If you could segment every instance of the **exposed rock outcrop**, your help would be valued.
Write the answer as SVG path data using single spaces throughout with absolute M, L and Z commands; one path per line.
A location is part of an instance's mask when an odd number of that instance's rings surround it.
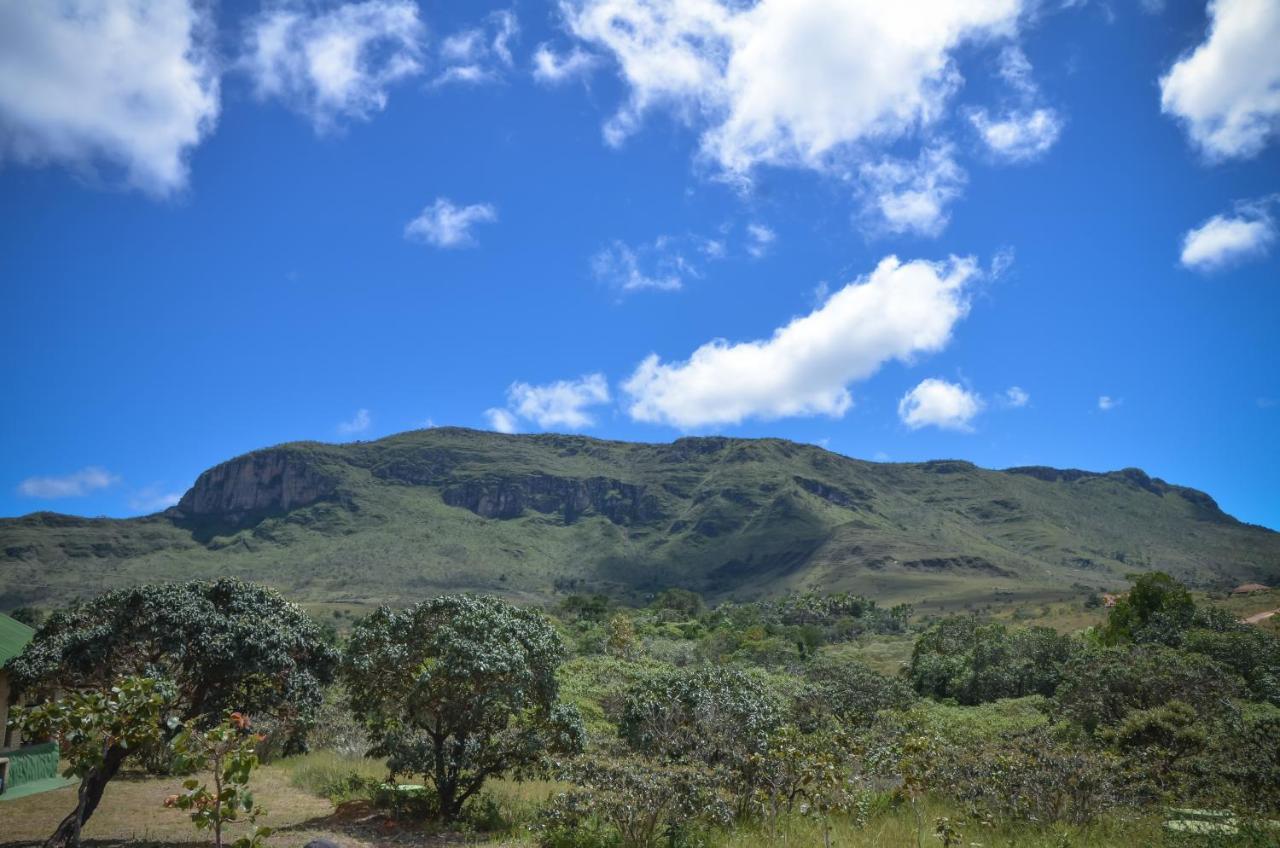
M 465 508 L 485 518 L 510 519 L 519 517 L 530 509 L 545 514 L 561 513 L 566 523 L 572 523 L 583 515 L 594 514 L 603 515 L 616 524 L 625 525 L 641 523 L 663 517 L 658 498 L 647 493 L 644 486 L 601 477 L 583 479 L 567 478 L 545 475 L 529 475 L 518 477 L 493 477 L 473 480 L 446 486 L 441 494 L 446 504 Z
M 246 455 L 214 467 L 202 473 L 193 486 L 179 501 L 176 509 L 187 518 L 214 518 L 230 524 L 241 524 L 260 516 L 285 512 L 336 496 L 338 476 L 325 473 L 311 458 L 300 452 L 282 449 L 270 449 Z

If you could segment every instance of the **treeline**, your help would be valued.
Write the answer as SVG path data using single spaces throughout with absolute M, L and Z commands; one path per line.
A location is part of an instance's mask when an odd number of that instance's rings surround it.
M 88 728 L 104 757 L 86 756 L 78 768 L 88 797 L 58 830 L 63 845 L 75 842 L 103 787 L 127 761 L 152 771 L 180 769 L 172 743 L 222 729 L 223 745 L 246 737 L 230 716 L 253 716 L 255 752 L 262 756 L 357 738 L 374 757 L 386 758 L 388 783 L 351 776 L 341 781 L 341 795 L 360 794 L 396 813 L 448 822 L 493 822 L 484 784 L 496 776 L 563 780 L 569 786 L 521 825 L 542 848 L 693 846 L 740 826 L 777 834 L 797 816 L 814 822 L 827 840 L 833 825 L 858 826 L 891 809 L 909 810 L 944 845 L 960 844 L 959 831 L 1014 823 L 1076 825 L 1169 806 L 1217 809 L 1234 844 L 1270 844 L 1269 818 L 1280 813 L 1280 639 L 1196 604 L 1184 587 L 1160 573 L 1140 576 L 1103 625 L 1068 636 L 1043 627 L 1015 628 L 973 617 L 949 617 L 918 632 L 910 659 L 898 675 L 879 674 L 854 657 L 860 647 L 911 632 L 910 609 L 881 607 L 856 595 L 799 595 L 709 608 L 696 593 L 669 589 L 638 610 L 600 596 L 570 596 L 549 612 L 515 607 L 495 597 L 443 596 L 400 610 L 381 609 L 356 622 L 345 641 L 326 631 L 275 592 L 232 580 L 110 592 L 99 599 L 51 614 L 28 649 L 8 666 L 30 704 L 59 692 L 63 700 L 28 709 L 18 717 L 28 727 L 67 740 Z M 73 693 L 98 693 L 100 714 L 112 691 L 134 697 L 137 678 L 157 681 L 140 713 L 142 744 L 119 751 L 120 728 L 80 701 L 62 726 L 48 716 Z M 924 820 L 930 799 L 942 799 L 965 816 Z M 429 787 L 408 797 L 394 788 L 402 779 Z

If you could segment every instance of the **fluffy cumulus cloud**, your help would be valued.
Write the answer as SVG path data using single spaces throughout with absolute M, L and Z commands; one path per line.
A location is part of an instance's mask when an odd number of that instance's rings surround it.
M 434 203 L 424 208 L 420 214 L 406 225 L 404 232 L 406 238 L 442 248 L 470 247 L 477 243 L 472 231 L 477 224 L 497 222 L 497 212 L 494 206 L 486 203 L 458 206 L 446 198 L 438 198 Z
M 1186 268 L 1199 271 L 1213 271 L 1252 258 L 1264 255 L 1275 241 L 1277 234 L 1275 222 L 1269 211 L 1269 200 L 1240 203 L 1231 215 L 1216 215 L 1186 233 L 1183 240 L 1180 258 L 1181 264 Z
M 664 362 L 655 354 L 643 360 L 623 386 L 630 399 L 628 410 L 633 419 L 685 428 L 737 423 L 749 418 L 770 420 L 794 416 L 841 416 L 853 405 L 849 385 L 870 376 L 889 360 L 905 360 L 940 349 L 948 343 L 954 326 L 968 311 L 966 284 L 978 274 L 973 258 L 953 258 L 945 262 L 903 261 L 890 255 L 873 270 L 830 295 L 817 309 L 778 328 L 770 338 L 746 342 L 712 341 L 698 348 L 686 361 Z
M 385 108 L 392 83 L 422 73 L 422 42 L 426 32 L 412 0 L 364 0 L 323 9 L 316 7 L 271 7 L 249 21 L 241 65 L 250 75 L 259 98 L 279 98 L 310 119 L 318 131 L 328 131 L 344 120 L 364 119 Z
M 1106 395 L 1103 395 L 1098 397 L 1097 405 L 1099 410 L 1104 412 L 1112 410 L 1121 404 L 1121 399 Z
M 1014 34 L 1021 4 L 1018 0 L 971 0 L 962 4 L 935 0 L 924 5 L 844 0 L 762 0 L 752 6 L 719 0 L 568 0 L 562 5 L 570 33 L 614 56 L 631 92 L 629 100 L 607 126 L 607 136 L 618 142 L 633 130 L 648 109 L 667 105 L 689 116 L 710 115 L 713 121 L 701 137 L 705 153 L 729 171 L 746 171 L 758 164 L 818 164 L 842 147 L 865 140 L 896 137 L 937 119 L 960 81 L 951 53 L 964 43 Z
M 1280 27 L 1280 4 L 1272 0 L 1210 0 L 1207 8 L 1210 21 L 1206 40 L 1177 61 L 1160 81 L 1162 111 L 1182 121 L 1193 143 L 1211 159 L 1253 156 L 1261 151 L 1280 126 Z
M 919 429 L 926 426 L 963 431 L 971 430 L 971 421 L 984 407 L 980 397 L 959 385 L 935 378 L 928 378 L 906 393 L 899 402 L 898 411 L 900 419 L 911 429 Z
M 876 227 L 900 234 L 937 235 L 948 223 L 947 206 L 960 195 L 966 179 L 965 173 L 954 160 L 951 145 L 941 145 L 925 150 L 915 162 L 889 158 L 862 166 L 862 176 L 869 198 L 864 211 Z
M 872 0 L 764 0 L 751 4 L 723 0 L 566 0 L 561 4 L 568 32 L 592 49 L 615 59 L 629 96 L 604 127 L 606 141 L 617 146 L 638 129 L 648 112 L 665 108 L 700 130 L 701 155 L 729 179 L 746 181 L 757 166 L 799 167 L 842 175 L 875 158 L 887 145 L 917 134 L 929 135 L 962 81 L 953 56 L 963 45 L 1013 39 L 1025 0 L 929 0 L 922 4 L 885 3 Z M 885 201 L 905 229 L 921 230 L 917 222 L 930 214 L 924 205 L 952 199 L 959 187 L 954 168 L 915 175 L 910 164 L 898 164 L 903 196 L 896 205 L 890 196 Z M 923 229 L 933 232 L 943 217 L 935 212 Z M 926 184 L 931 173 L 940 178 L 932 191 Z M 884 169 L 866 175 L 888 179 Z
M 185 0 L 50 0 L 46 2 L 0 2 L 0 159 L 35 165 L 58 162 L 89 173 L 102 163 L 121 169 L 128 184 L 157 195 L 167 194 L 187 184 L 189 152 L 213 130 L 219 111 L 219 76 L 209 48 L 213 29 L 201 5 Z
M 90 466 L 64 476 L 31 477 L 21 481 L 18 487 L 19 492 L 24 496 L 46 499 L 54 499 L 72 497 L 81 497 L 119 483 L 119 477 L 100 467 Z
M 610 395 L 607 379 L 600 373 L 592 373 L 575 380 L 563 380 L 541 385 L 517 382 L 508 387 L 506 407 L 486 410 L 486 416 L 494 429 L 506 433 L 517 432 L 521 419 L 532 422 L 542 429 L 559 429 L 578 430 L 593 426 L 596 422 L 589 408 L 609 403 Z
M 515 63 L 510 44 L 519 36 L 519 24 L 516 15 L 511 10 L 499 10 L 487 16 L 481 26 L 465 29 L 444 39 L 440 47 L 440 60 L 444 68 L 434 81 L 436 85 L 452 83 L 481 83 L 498 81 Z

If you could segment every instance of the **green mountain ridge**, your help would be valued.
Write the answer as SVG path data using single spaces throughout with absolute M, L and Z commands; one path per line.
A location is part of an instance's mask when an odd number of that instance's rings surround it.
M 1013 597 L 1048 597 L 1122 585 L 1130 572 L 1160 568 L 1200 587 L 1222 587 L 1250 580 L 1273 582 L 1280 573 L 1280 534 L 1227 516 L 1204 492 L 1166 483 L 1135 468 L 1103 473 L 1032 466 L 991 471 L 957 459 L 905 464 L 867 462 L 779 439 L 683 438 L 667 444 L 628 443 L 562 435 L 510 435 L 440 427 L 351 444 L 289 443 L 243 455 L 203 472 L 177 506 L 157 515 L 129 519 L 83 518 L 44 512 L 0 521 L 0 608 L 58 602 L 125 584 L 231 574 L 266 582 L 305 602 L 361 605 L 406 602 L 439 591 L 479 590 L 535 602 L 565 591 L 600 591 L 631 599 L 674 584 L 720 597 L 752 597 L 794 590 L 857 591 L 885 601 L 959 605 Z

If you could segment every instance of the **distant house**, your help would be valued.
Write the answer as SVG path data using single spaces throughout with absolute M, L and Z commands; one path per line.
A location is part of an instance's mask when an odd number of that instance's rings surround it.
M 1259 592 L 1268 591 L 1270 587 L 1257 583 L 1246 583 L 1235 588 L 1232 592 L 1233 595 L 1245 595 Z
M 18 655 L 31 640 L 36 632 L 32 628 L 5 615 L 0 614 L 0 748 L 8 747 L 10 736 L 7 725 L 11 694 L 11 689 L 7 673 L 3 666 L 13 657 Z

